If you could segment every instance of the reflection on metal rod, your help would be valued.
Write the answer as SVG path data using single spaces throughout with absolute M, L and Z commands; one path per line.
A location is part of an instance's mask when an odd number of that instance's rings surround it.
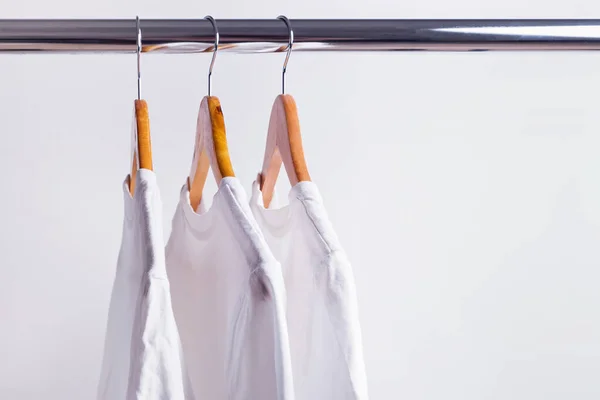
M 600 19 L 557 20 L 299 20 L 290 20 L 294 30 L 294 51 L 396 51 L 413 50 L 436 51 L 536 50 L 600 50 Z M 136 20 L 126 20 L 0 20 L 0 52 L 136 52 Z M 171 52 L 180 53 L 214 51 L 214 32 L 211 22 L 201 19 L 161 20 L 140 20 L 144 38 L 143 52 Z M 286 50 L 289 38 L 287 28 L 277 18 L 269 20 L 218 20 L 220 39 L 219 50 L 241 52 L 282 52 Z

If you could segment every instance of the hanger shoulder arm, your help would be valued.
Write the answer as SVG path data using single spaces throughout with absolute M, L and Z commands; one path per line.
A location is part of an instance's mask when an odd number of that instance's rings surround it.
M 135 190 L 135 184 L 137 172 L 139 168 L 153 170 L 151 140 L 148 105 L 145 100 L 135 100 L 135 125 L 133 129 L 132 152 L 132 159 L 131 172 L 129 178 L 129 189 L 132 195 Z
M 218 182 L 224 177 L 231 177 L 235 176 L 229 152 L 225 126 L 224 117 L 219 99 L 213 95 L 208 98 L 208 105 L 210 116 L 212 135 L 205 139 L 210 139 L 210 146 L 207 146 L 207 151 L 210 151 L 211 166 Z
M 139 164 L 140 168 L 151 170 L 153 169 L 151 144 L 150 127 L 148 106 L 146 100 L 136 100 L 135 103 L 136 120 L 137 130 L 137 136 Z
M 286 128 L 285 134 L 279 135 L 279 146 L 284 148 L 284 151 L 280 150 L 282 154 L 283 162 L 290 180 L 290 184 L 294 185 L 299 182 L 311 180 L 304 153 L 298 113 L 296 104 L 294 98 L 290 95 L 281 95 L 281 100 L 285 116 Z

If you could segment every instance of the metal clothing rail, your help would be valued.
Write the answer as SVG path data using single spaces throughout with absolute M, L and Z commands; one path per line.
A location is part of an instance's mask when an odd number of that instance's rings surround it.
M 292 19 L 291 23 L 294 33 L 294 51 L 490 51 L 513 50 L 600 50 L 600 19 L 505 20 L 362 20 Z M 136 22 L 133 18 L 112 20 L 0 20 L 0 52 L 136 52 Z M 181 53 L 213 51 L 214 33 L 211 23 L 204 19 L 141 19 L 140 26 L 143 36 L 143 52 Z M 226 19 L 216 21 L 220 35 L 219 51 L 250 52 L 279 52 L 285 50 L 288 42 L 288 29 L 281 20 L 274 18 L 269 20 L 259 19 L 234 20 Z

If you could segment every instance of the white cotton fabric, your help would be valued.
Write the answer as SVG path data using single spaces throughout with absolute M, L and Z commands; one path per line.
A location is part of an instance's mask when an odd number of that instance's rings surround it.
M 227 177 L 222 179 L 209 209 L 202 202 L 196 213 L 190 206 L 188 186 L 183 185 L 179 204 L 173 219 L 171 236 L 166 249 L 167 269 L 172 286 L 173 306 L 193 390 L 199 400 L 290 400 L 294 397 L 285 313 L 285 292 L 281 268 L 270 251 L 250 211 L 246 194 L 236 178 Z
M 354 278 L 351 267 L 328 218 L 317 186 L 311 182 L 301 182 L 293 186 L 289 194 L 289 205 L 278 208 L 274 199 L 269 209 L 265 209 L 259 185 L 256 181 L 253 187 L 251 208 L 274 255 L 282 265 L 287 296 L 287 317 L 296 400 L 366 400 L 368 396 Z
M 162 206 L 154 172 L 141 168 L 137 173 L 134 197 L 130 195 L 127 181 L 123 184 L 124 198 L 124 218 L 122 240 L 110 303 L 101 375 L 97 395 L 98 400 L 176 400 L 193 399 L 192 393 L 187 393 L 181 360 L 179 336 L 172 311 L 169 284 L 166 273 L 162 227 Z

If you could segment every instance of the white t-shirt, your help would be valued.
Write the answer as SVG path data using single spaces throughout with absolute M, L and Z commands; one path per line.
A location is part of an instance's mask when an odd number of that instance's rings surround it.
M 217 400 L 293 400 L 293 388 L 285 312 L 285 291 L 280 266 L 271 253 L 252 216 L 244 190 L 236 178 L 228 177 L 222 179 L 209 210 L 201 203 L 196 213 L 191 207 L 187 185 L 182 188 L 180 201 L 172 222 L 172 232 L 166 250 L 167 268 L 172 287 L 174 313 L 181 336 L 185 359 L 194 393 L 198 399 Z
M 162 229 L 162 206 L 155 175 L 151 170 L 141 169 L 137 172 L 134 196 L 130 195 L 127 181 L 123 184 L 124 198 L 124 218 L 122 240 L 110 304 L 101 375 L 97 396 L 98 400 L 175 400 L 194 399 L 191 394 L 186 394 L 187 389 L 181 359 L 179 337 L 171 306 L 170 290 L 165 267 L 164 245 Z
M 316 185 L 311 182 L 301 182 L 293 186 L 289 194 L 289 205 L 278 209 L 274 199 L 268 210 L 264 208 L 259 185 L 256 181 L 253 187 L 251 208 L 273 253 L 282 265 L 287 296 L 287 318 L 296 400 L 366 400 L 368 396 L 354 278 L 350 265 L 329 220 Z

